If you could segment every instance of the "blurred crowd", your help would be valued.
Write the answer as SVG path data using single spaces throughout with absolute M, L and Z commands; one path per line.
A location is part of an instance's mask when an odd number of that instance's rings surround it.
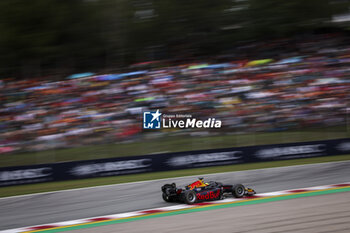
M 252 42 L 238 47 L 228 55 L 208 60 L 172 64 L 165 66 L 135 68 L 123 73 L 111 74 L 94 74 L 73 76 L 57 81 L 30 79 L 16 81 L 8 79 L 0 81 L 0 153 L 19 151 L 36 151 L 55 148 L 64 148 L 103 143 L 118 143 L 128 141 L 142 140 L 146 137 L 161 137 L 175 132 L 142 130 L 142 111 L 159 109 L 163 113 L 177 113 L 190 114 L 194 117 L 202 119 L 213 117 L 222 121 L 222 129 L 214 133 L 266 132 L 288 130 L 298 130 L 310 127 L 321 127 L 345 124 L 350 98 L 350 47 L 341 36 L 315 36 L 300 41 L 281 40 L 263 43 Z M 204 133 L 203 129 L 181 130 L 182 134 Z

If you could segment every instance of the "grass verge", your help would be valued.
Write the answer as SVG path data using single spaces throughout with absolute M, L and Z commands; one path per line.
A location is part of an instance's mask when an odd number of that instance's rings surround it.
M 119 143 L 98 145 L 94 145 L 64 149 L 51 150 L 13 154 L 4 154 L 0 156 L 0 167 L 40 164 L 49 163 L 69 161 L 87 160 L 116 157 L 141 155 L 165 152 L 173 152 L 197 150 L 223 148 L 269 144 L 298 142 L 307 141 L 324 140 L 350 137 L 350 132 L 347 132 L 344 127 L 331 127 L 327 128 L 308 130 L 261 133 L 256 133 L 233 135 L 222 135 L 202 137 L 165 136 L 161 138 L 144 140 L 140 142 Z
M 211 167 L 191 169 L 171 171 L 139 174 L 128 175 L 109 177 L 96 178 L 76 180 L 69 181 L 53 182 L 6 187 L 0 188 L 0 197 L 4 197 L 27 194 L 62 190 L 87 187 L 123 183 L 141 181 L 165 178 L 169 178 L 185 176 L 198 175 L 222 172 L 226 172 L 248 170 L 265 168 L 280 167 L 286 166 L 319 163 L 341 161 L 350 160 L 350 155 L 339 155 L 337 156 L 332 156 L 300 159 L 280 161 L 253 163 L 233 165 Z

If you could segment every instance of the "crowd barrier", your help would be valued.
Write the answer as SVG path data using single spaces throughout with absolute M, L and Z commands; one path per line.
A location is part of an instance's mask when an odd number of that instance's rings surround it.
M 327 156 L 346 154 L 350 154 L 350 138 L 294 143 L 277 144 L 217 149 L 158 154 L 127 157 L 120 157 L 104 159 L 79 161 L 45 164 L 28 166 L 8 167 L 0 168 L 0 187 L 5 186 L 36 183 L 52 181 L 59 181 L 98 177 L 115 176 L 120 175 L 173 170 L 186 169 L 202 167 L 225 165 L 281 160 Z

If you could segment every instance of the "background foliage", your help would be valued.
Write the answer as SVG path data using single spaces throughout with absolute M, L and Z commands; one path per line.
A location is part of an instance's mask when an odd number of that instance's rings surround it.
M 0 0 L 0 76 L 6 76 L 21 77 L 42 76 L 50 74 L 67 73 L 90 70 L 100 70 L 148 60 L 173 59 L 222 53 L 230 49 L 237 42 L 294 36 L 304 33 L 312 33 L 323 28 L 335 28 L 346 29 L 347 25 L 331 23 L 332 16 L 349 12 L 348 1 L 312 0 L 295 0 L 291 1 L 279 0 L 175 0 L 33 0 L 29 2 L 24 0 Z

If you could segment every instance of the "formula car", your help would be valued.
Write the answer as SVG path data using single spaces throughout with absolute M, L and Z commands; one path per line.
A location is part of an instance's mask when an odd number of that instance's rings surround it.
M 198 180 L 188 185 L 183 188 L 177 188 L 175 183 L 170 184 L 166 184 L 161 187 L 163 200 L 167 202 L 182 202 L 188 204 L 193 204 L 197 202 L 206 201 L 218 200 L 223 199 L 228 196 L 232 196 L 236 198 L 240 198 L 246 196 L 251 196 L 256 193 L 252 188 L 246 188 L 243 184 L 225 185 L 219 182 L 212 181 L 204 182 L 204 178 L 198 178 Z

